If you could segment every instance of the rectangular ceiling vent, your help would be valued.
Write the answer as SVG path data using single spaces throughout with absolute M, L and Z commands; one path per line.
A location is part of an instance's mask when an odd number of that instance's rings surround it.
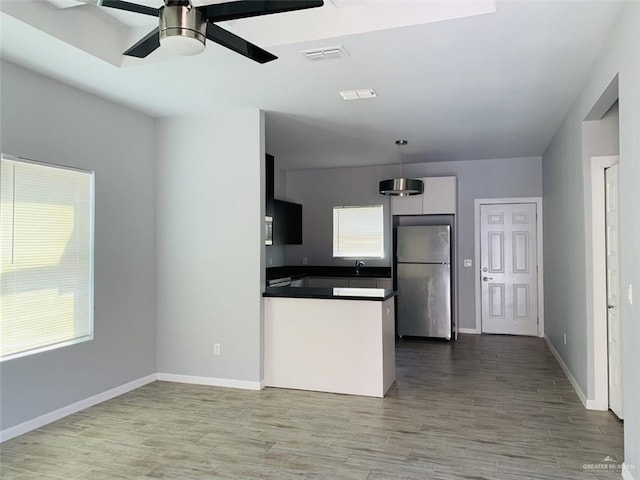
M 306 59 L 313 62 L 318 61 L 336 59 L 348 57 L 349 55 L 345 48 L 342 46 L 335 46 L 331 47 L 327 47 L 308 50 L 300 51 Z
M 59 9 L 74 7 L 85 4 L 87 3 L 79 1 L 73 0 L 46 0 L 47 2 L 48 3 Z
M 372 89 L 358 89 L 360 90 L 341 91 L 339 92 L 344 100 L 353 100 L 368 99 L 377 97 L 376 92 Z

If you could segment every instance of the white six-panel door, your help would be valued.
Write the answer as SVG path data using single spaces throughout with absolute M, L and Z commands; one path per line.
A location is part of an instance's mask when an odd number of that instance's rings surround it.
M 608 374 L 609 396 L 609 407 L 619 418 L 623 419 L 622 374 L 621 320 L 619 314 L 620 303 L 619 298 L 619 273 L 618 238 L 619 234 L 618 221 L 619 216 L 618 209 L 618 165 L 613 165 L 605 170 L 605 210 L 606 244 L 607 292 L 608 354 Z
M 481 261 L 482 333 L 488 333 L 538 336 L 537 260 L 536 203 L 523 203 L 521 204 L 483 204 L 480 209 L 481 221 L 481 236 L 480 247 Z

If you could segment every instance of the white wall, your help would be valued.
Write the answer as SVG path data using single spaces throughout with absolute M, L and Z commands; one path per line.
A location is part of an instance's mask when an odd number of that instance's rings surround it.
M 640 379 L 636 368 L 640 363 L 640 313 L 638 295 L 640 284 L 640 219 L 638 212 L 640 201 L 640 134 L 640 38 L 640 4 L 631 1 L 623 12 L 587 82 L 543 157 L 544 218 L 545 222 L 545 325 L 546 333 L 584 392 L 593 393 L 594 367 L 588 355 L 587 337 L 593 329 L 593 323 L 588 323 L 591 300 L 587 294 L 586 227 L 591 211 L 585 204 L 585 180 L 591 176 L 584 171 L 588 166 L 584 158 L 583 121 L 611 82 L 618 74 L 620 144 L 620 219 L 621 285 L 622 297 L 625 301 L 627 286 L 632 284 L 637 292 L 634 305 L 623 302 L 621 309 L 623 328 L 623 373 L 625 416 L 625 462 L 635 465 L 632 478 L 639 478 L 640 456 Z M 568 341 L 564 347 L 561 337 L 563 331 L 567 331 Z
M 3 61 L 1 91 L 2 153 L 87 169 L 95 171 L 95 340 L 1 363 L 1 426 L 3 430 L 155 372 L 155 188 L 154 184 L 155 126 L 153 119 L 141 114 L 61 84 Z
M 261 335 L 262 303 L 261 294 L 264 282 L 264 246 L 263 229 L 264 207 L 264 116 L 258 109 L 203 116 L 169 119 L 158 121 L 157 212 L 157 364 L 159 373 L 256 382 L 261 381 Z M 221 343 L 221 356 L 214 356 L 214 343 Z
M 308 265 L 335 265 L 352 266 L 352 261 L 332 258 L 332 207 L 336 205 L 358 205 L 383 204 L 388 213 L 389 198 L 378 194 L 378 181 L 398 175 L 399 171 L 397 164 L 392 166 L 289 171 L 287 175 L 287 195 L 290 200 L 303 204 L 303 246 L 287 246 L 287 264 L 301 265 L 303 257 L 308 257 Z M 405 175 L 417 177 L 455 175 L 458 182 L 458 259 L 474 259 L 474 198 L 542 197 L 541 157 L 408 164 L 404 166 Z M 461 260 L 458 264 L 459 292 L 459 320 L 461 328 L 475 328 L 475 282 L 476 268 L 463 268 Z M 385 258 L 381 260 L 366 260 L 369 266 L 391 266 L 391 222 L 387 216 L 385 224 Z

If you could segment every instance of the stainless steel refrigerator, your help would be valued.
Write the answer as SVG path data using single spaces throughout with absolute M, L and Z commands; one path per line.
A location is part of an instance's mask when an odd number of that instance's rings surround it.
M 411 336 L 432 337 L 451 339 L 452 335 L 451 250 L 451 230 L 449 225 L 431 225 L 429 226 L 398 226 L 396 233 L 396 284 L 398 293 L 397 298 L 397 319 L 398 333 L 400 337 L 407 335 Z

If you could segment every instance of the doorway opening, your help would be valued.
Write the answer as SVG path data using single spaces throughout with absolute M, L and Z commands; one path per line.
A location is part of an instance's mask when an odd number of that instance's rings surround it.
M 584 402 L 587 409 L 609 410 L 609 372 L 610 368 L 609 355 L 609 318 L 607 283 L 607 240 L 606 209 L 610 207 L 607 197 L 605 174 L 606 170 L 619 163 L 619 115 L 618 78 L 616 74 L 583 121 L 582 128 L 585 189 L 586 264 L 587 268 L 586 286 L 587 304 L 588 373 L 589 377 L 588 391 Z M 618 277 L 608 274 L 613 277 L 609 283 L 614 282 L 616 289 Z
M 610 265 L 608 252 L 618 249 L 612 246 L 614 242 L 608 234 L 607 217 L 607 212 L 616 206 L 611 204 L 616 202 L 611 191 L 607 192 L 607 171 L 619 164 L 619 156 L 607 156 L 591 157 L 591 187 L 592 229 L 591 233 L 592 247 L 592 294 L 593 330 L 594 398 L 587 400 L 587 408 L 598 410 L 608 410 L 610 406 L 610 380 L 616 380 L 609 375 L 611 370 L 621 370 L 622 365 L 613 365 L 610 361 L 610 353 L 617 357 L 616 352 L 610 352 L 610 347 L 618 347 L 610 344 L 611 337 L 620 333 L 615 324 L 610 325 L 609 320 L 611 310 L 615 310 L 618 305 L 609 303 L 610 295 L 617 296 L 618 284 L 618 277 L 611 270 Z M 614 406 L 614 413 L 622 418 L 621 408 Z M 619 322 L 620 318 L 614 318 L 613 322 Z M 607 308 L 611 304 L 613 308 Z M 610 327 L 614 328 L 613 333 Z

